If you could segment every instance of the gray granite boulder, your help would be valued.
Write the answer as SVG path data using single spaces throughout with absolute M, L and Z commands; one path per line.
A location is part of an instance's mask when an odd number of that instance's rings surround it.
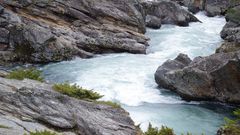
M 165 0 L 161 1 L 152 1 L 142 2 L 143 7 L 145 11 L 146 15 L 149 15 L 157 17 L 161 19 L 163 25 L 164 24 L 172 24 L 182 26 L 188 26 L 190 22 L 198 22 L 199 20 L 193 15 L 178 4 L 174 2 L 170 1 L 166 1 Z
M 155 79 L 159 86 L 165 88 L 172 90 L 178 93 L 183 99 L 190 100 L 203 100 L 218 101 L 227 103 L 240 104 L 240 58 L 240 51 L 228 53 L 222 53 L 214 54 L 210 56 L 206 57 L 198 57 L 193 60 L 189 64 L 189 58 L 183 58 L 188 61 L 184 64 L 181 60 L 176 59 L 167 61 L 163 65 L 159 67 L 155 74 Z

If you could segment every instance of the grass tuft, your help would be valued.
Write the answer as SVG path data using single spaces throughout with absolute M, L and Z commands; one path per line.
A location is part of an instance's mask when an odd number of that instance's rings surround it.
M 36 130 L 35 132 L 31 132 L 28 134 L 32 135 L 57 135 L 57 133 L 45 130 L 43 131 L 38 131 Z M 27 135 L 27 134 L 23 134 L 26 135 Z
M 233 112 L 233 113 L 235 117 L 235 119 L 233 119 L 225 118 L 225 124 L 223 128 L 224 129 L 224 133 L 228 135 L 240 135 L 240 109 L 237 109 L 237 110 Z
M 145 135 L 175 135 L 174 131 L 172 131 L 174 130 L 165 126 L 162 126 L 161 129 L 159 129 L 155 127 L 152 126 L 150 122 L 147 130 L 147 131 L 142 134 Z
M 88 90 L 81 87 L 77 85 L 76 84 L 72 85 L 68 83 L 63 83 L 61 84 L 55 84 L 53 87 L 53 89 L 65 95 L 79 99 L 88 100 L 92 100 L 96 101 L 98 99 L 102 98 L 103 96 L 96 92 L 91 91 L 93 90 Z
M 10 127 L 4 125 L 0 125 L 0 129 L 1 128 L 9 129 Z
M 6 76 L 6 78 L 11 79 L 13 79 L 22 80 L 26 78 L 26 79 L 30 79 L 42 82 L 45 80 L 41 77 L 41 74 L 42 72 L 34 68 L 29 68 L 31 69 L 18 69 L 11 72 Z
M 102 104 L 110 106 L 114 108 L 121 108 L 121 105 L 117 103 L 110 101 L 96 101 L 97 104 Z

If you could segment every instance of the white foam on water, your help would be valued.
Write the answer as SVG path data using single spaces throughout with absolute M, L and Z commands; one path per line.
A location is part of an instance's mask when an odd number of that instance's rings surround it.
M 189 27 L 181 27 L 170 25 L 163 25 L 161 29 L 157 30 L 148 29 L 146 35 L 151 38 L 150 45 L 147 55 L 122 53 L 123 54 L 112 54 L 100 55 L 95 58 L 89 59 L 80 59 L 78 58 L 72 61 L 53 64 L 48 65 L 42 68 L 47 79 L 58 82 L 69 81 L 72 83 L 76 83 L 85 88 L 92 89 L 104 95 L 103 100 L 109 100 L 121 103 L 127 111 L 129 111 L 135 122 L 142 123 L 146 126 L 149 121 L 159 126 L 164 123 L 179 131 L 183 128 L 198 134 L 201 130 L 209 129 L 205 133 L 213 133 L 222 121 L 222 115 L 217 116 L 212 119 L 214 122 L 207 124 L 206 123 L 208 116 L 190 113 L 198 108 L 202 112 L 206 112 L 206 111 L 195 106 L 188 106 L 185 104 L 196 104 L 192 102 L 188 103 L 180 99 L 180 97 L 161 89 L 157 88 L 157 85 L 154 80 L 154 74 L 159 65 L 168 59 L 173 59 L 180 53 L 188 54 L 192 58 L 199 56 L 204 56 L 212 54 L 222 41 L 219 34 L 225 22 L 224 17 L 215 17 L 211 18 L 207 17 L 202 12 L 195 15 L 204 23 L 191 23 Z M 202 125 L 197 129 L 189 126 L 189 122 L 190 123 L 194 124 L 198 123 Z M 161 117 L 164 113 L 168 114 L 171 110 L 172 120 L 169 114 L 165 116 L 170 120 L 168 120 Z M 211 111 L 207 111 L 206 115 L 215 116 L 215 113 Z M 187 119 L 184 121 L 182 117 L 188 117 L 186 116 L 193 117 L 193 119 Z M 168 107 L 161 105 L 166 104 L 170 106 Z M 145 105 L 150 103 L 154 106 Z M 151 112 L 147 111 L 146 109 L 151 110 Z M 179 105 L 180 107 L 175 107 Z

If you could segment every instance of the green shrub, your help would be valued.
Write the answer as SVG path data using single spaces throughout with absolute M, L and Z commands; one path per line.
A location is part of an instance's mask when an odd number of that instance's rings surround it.
M 223 128 L 224 129 L 224 133 L 228 135 L 240 135 L 240 109 L 237 110 L 233 112 L 233 113 L 236 118 L 234 119 L 225 118 L 225 124 Z
M 6 77 L 6 78 L 10 79 L 14 79 L 21 80 L 26 79 L 24 78 L 35 80 L 42 82 L 45 80 L 41 77 L 41 71 L 38 70 L 34 68 L 29 68 L 31 69 L 21 69 L 15 70 L 9 73 Z
M 110 106 L 114 108 L 121 108 L 121 105 L 117 103 L 110 101 L 96 101 L 96 103 L 100 104 L 104 104 Z
M 55 84 L 53 87 L 53 89 L 65 95 L 67 95 L 71 97 L 78 98 L 76 99 L 94 100 L 94 101 L 103 97 L 103 96 L 99 94 L 96 92 L 94 92 L 91 90 L 84 89 L 75 84 L 73 85 L 68 84 L 70 83 L 64 83 L 60 84 Z
M 175 135 L 173 129 L 169 128 L 165 126 L 162 126 L 161 129 L 155 128 L 157 127 L 152 127 L 151 123 L 150 123 L 147 130 L 143 135 Z
M 31 132 L 28 134 L 32 135 L 57 135 L 57 133 L 45 130 L 43 131 L 39 131 Z M 26 135 L 27 135 L 27 134 L 23 134 Z

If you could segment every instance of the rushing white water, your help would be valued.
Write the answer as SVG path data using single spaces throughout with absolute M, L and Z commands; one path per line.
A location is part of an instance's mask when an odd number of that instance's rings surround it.
M 91 59 L 77 59 L 70 61 L 53 64 L 48 65 L 42 68 L 47 79 L 54 82 L 58 82 L 69 81 L 89 89 L 92 89 L 104 95 L 105 95 L 102 100 L 109 100 L 121 103 L 126 110 L 129 111 L 133 119 L 137 124 L 141 123 L 142 128 L 145 129 L 150 121 L 155 126 L 166 125 L 173 128 L 178 134 L 189 131 L 196 134 L 204 133 L 211 135 L 215 134 L 218 127 L 222 124 L 224 115 L 224 109 L 219 111 L 218 109 L 207 107 L 201 103 L 195 102 L 188 103 L 182 100 L 176 95 L 166 90 L 157 88 L 157 85 L 154 80 L 154 74 L 158 66 L 168 59 L 171 59 L 175 57 L 180 53 L 188 54 L 192 58 L 198 56 L 205 56 L 214 53 L 215 49 L 219 46 L 222 41 L 219 34 L 225 22 L 223 17 L 208 18 L 202 13 L 198 13 L 196 16 L 204 23 L 191 23 L 189 27 L 181 27 L 169 25 L 164 25 L 160 30 L 148 30 L 146 35 L 151 38 L 150 45 L 147 55 L 133 54 L 124 53 L 120 54 L 111 54 L 101 55 Z

